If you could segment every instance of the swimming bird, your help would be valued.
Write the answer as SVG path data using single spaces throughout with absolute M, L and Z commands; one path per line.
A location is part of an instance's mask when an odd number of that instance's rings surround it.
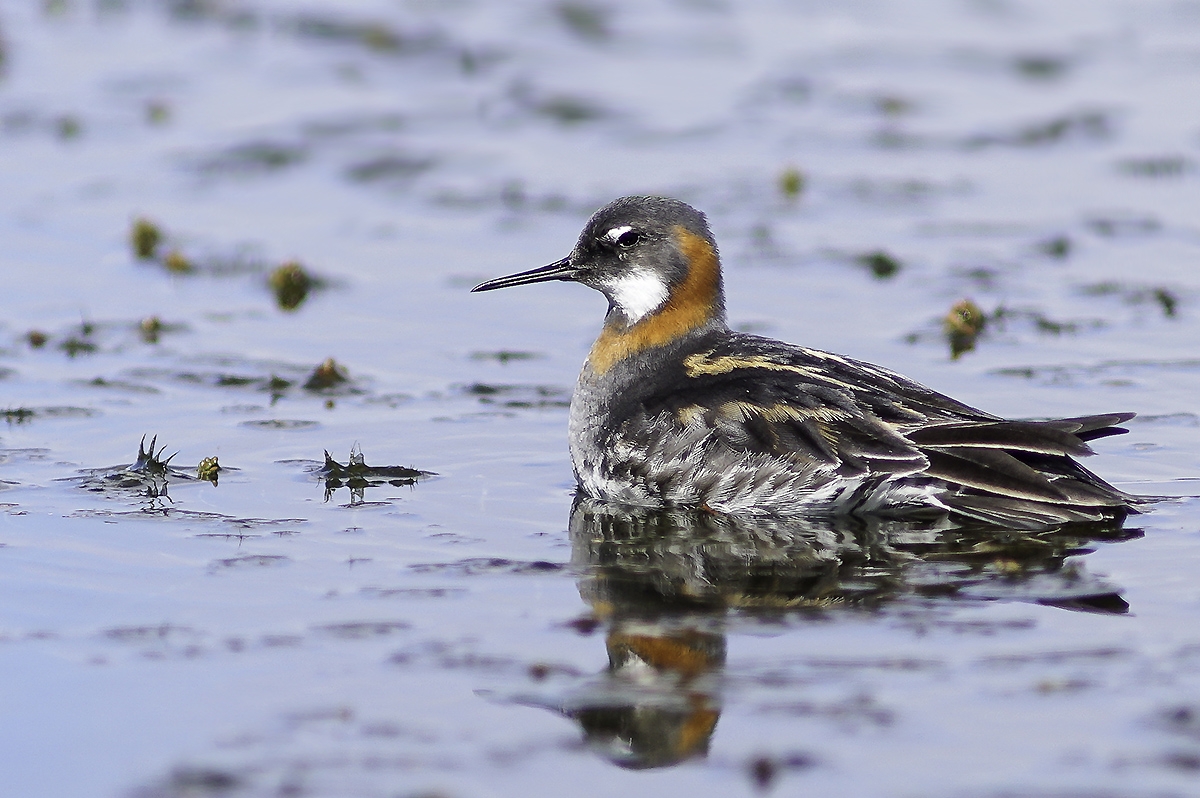
M 678 507 L 738 515 L 808 515 L 874 514 L 897 516 L 940 514 L 1013 528 L 1038 529 L 1068 523 L 1123 519 L 1139 501 L 1084 468 L 1073 458 L 1094 454 L 1087 442 L 1128 431 L 1117 425 L 1135 416 L 1129 412 L 1046 420 L 1009 420 L 978 410 L 884 368 L 843 356 L 731 330 L 726 323 L 721 266 L 717 246 L 703 213 L 680 201 L 664 197 L 634 196 L 615 200 L 591 216 L 569 256 L 543 267 L 487 281 L 471 289 L 476 292 L 554 280 L 577 282 L 604 293 L 610 304 L 603 326 L 584 363 L 571 402 L 569 429 L 570 454 L 580 493 L 593 498 L 640 507 Z

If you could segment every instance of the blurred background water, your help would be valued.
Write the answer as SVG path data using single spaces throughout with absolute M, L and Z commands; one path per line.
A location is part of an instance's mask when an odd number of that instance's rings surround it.
M 1200 192 L 1200 3 L 1193 0 L 611 1 L 338 0 L 3 0 L 0 4 L 0 391 L 0 794 L 18 796 L 402 796 L 824 794 L 855 796 L 1191 795 L 1200 787 L 1200 481 Z M 1089 467 L 1129 491 L 1171 497 L 1119 529 L 981 535 L 874 524 L 760 526 L 573 508 L 565 422 L 572 384 L 605 310 L 600 295 L 566 284 L 472 297 L 474 282 L 562 258 L 593 209 L 632 192 L 672 194 L 706 211 L 723 252 L 731 321 L 736 327 L 877 362 L 995 414 L 1032 417 L 1137 410 L 1129 435 L 1101 442 Z

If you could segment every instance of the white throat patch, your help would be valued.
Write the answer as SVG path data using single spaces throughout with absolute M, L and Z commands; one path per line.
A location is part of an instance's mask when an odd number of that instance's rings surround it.
M 643 270 L 634 270 L 615 279 L 608 286 L 613 302 L 632 324 L 639 322 L 647 315 L 656 310 L 665 302 L 668 296 L 668 288 L 660 276 L 652 272 Z

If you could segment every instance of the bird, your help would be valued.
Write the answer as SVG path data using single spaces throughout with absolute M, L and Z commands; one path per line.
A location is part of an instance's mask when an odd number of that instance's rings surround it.
M 1120 425 L 1136 414 L 1123 412 L 1044 420 L 1011 420 L 980 411 L 886 368 L 832 353 L 733 330 L 727 325 L 720 255 L 704 213 L 679 200 L 656 196 L 628 196 L 611 201 L 589 218 L 569 256 L 546 266 L 485 281 L 471 290 L 481 292 L 547 281 L 574 281 L 601 292 L 610 303 L 603 326 L 583 365 L 571 401 L 568 431 L 570 456 L 580 495 L 603 501 L 652 509 L 680 508 L 735 516 L 822 517 L 877 515 L 898 518 L 944 517 L 1015 529 L 1040 530 L 1073 523 L 1122 522 L 1140 502 L 1083 467 L 1076 458 L 1094 454 L 1090 441 L 1127 432 Z

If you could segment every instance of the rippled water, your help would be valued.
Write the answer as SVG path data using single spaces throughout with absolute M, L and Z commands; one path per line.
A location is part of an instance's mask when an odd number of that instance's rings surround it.
M 378 796 L 818 794 L 876 796 L 1192 795 L 1200 788 L 1200 408 L 1200 2 L 1055 2 L 590 2 L 119 0 L 0 2 L 0 406 L 8 423 L 0 435 L 0 794 L 28 796 Z M 1172 497 L 1118 528 L 1080 528 L 1037 535 L 875 523 L 748 525 L 683 515 L 645 517 L 573 502 L 564 428 L 572 383 L 605 309 L 601 297 L 571 284 L 470 296 L 474 282 L 562 258 L 590 212 L 615 196 L 641 192 L 676 195 L 707 211 L 722 249 L 734 326 L 879 362 L 991 412 L 1018 417 L 1137 410 L 1129 435 L 1100 442 L 1089 467 L 1129 491 Z M 988 318 L 974 348 L 953 359 L 942 319 L 965 298 Z M 140 259 L 129 240 L 137 218 L 153 223 L 162 240 Z M 197 464 L 216 457 L 216 482 L 197 478 Z

